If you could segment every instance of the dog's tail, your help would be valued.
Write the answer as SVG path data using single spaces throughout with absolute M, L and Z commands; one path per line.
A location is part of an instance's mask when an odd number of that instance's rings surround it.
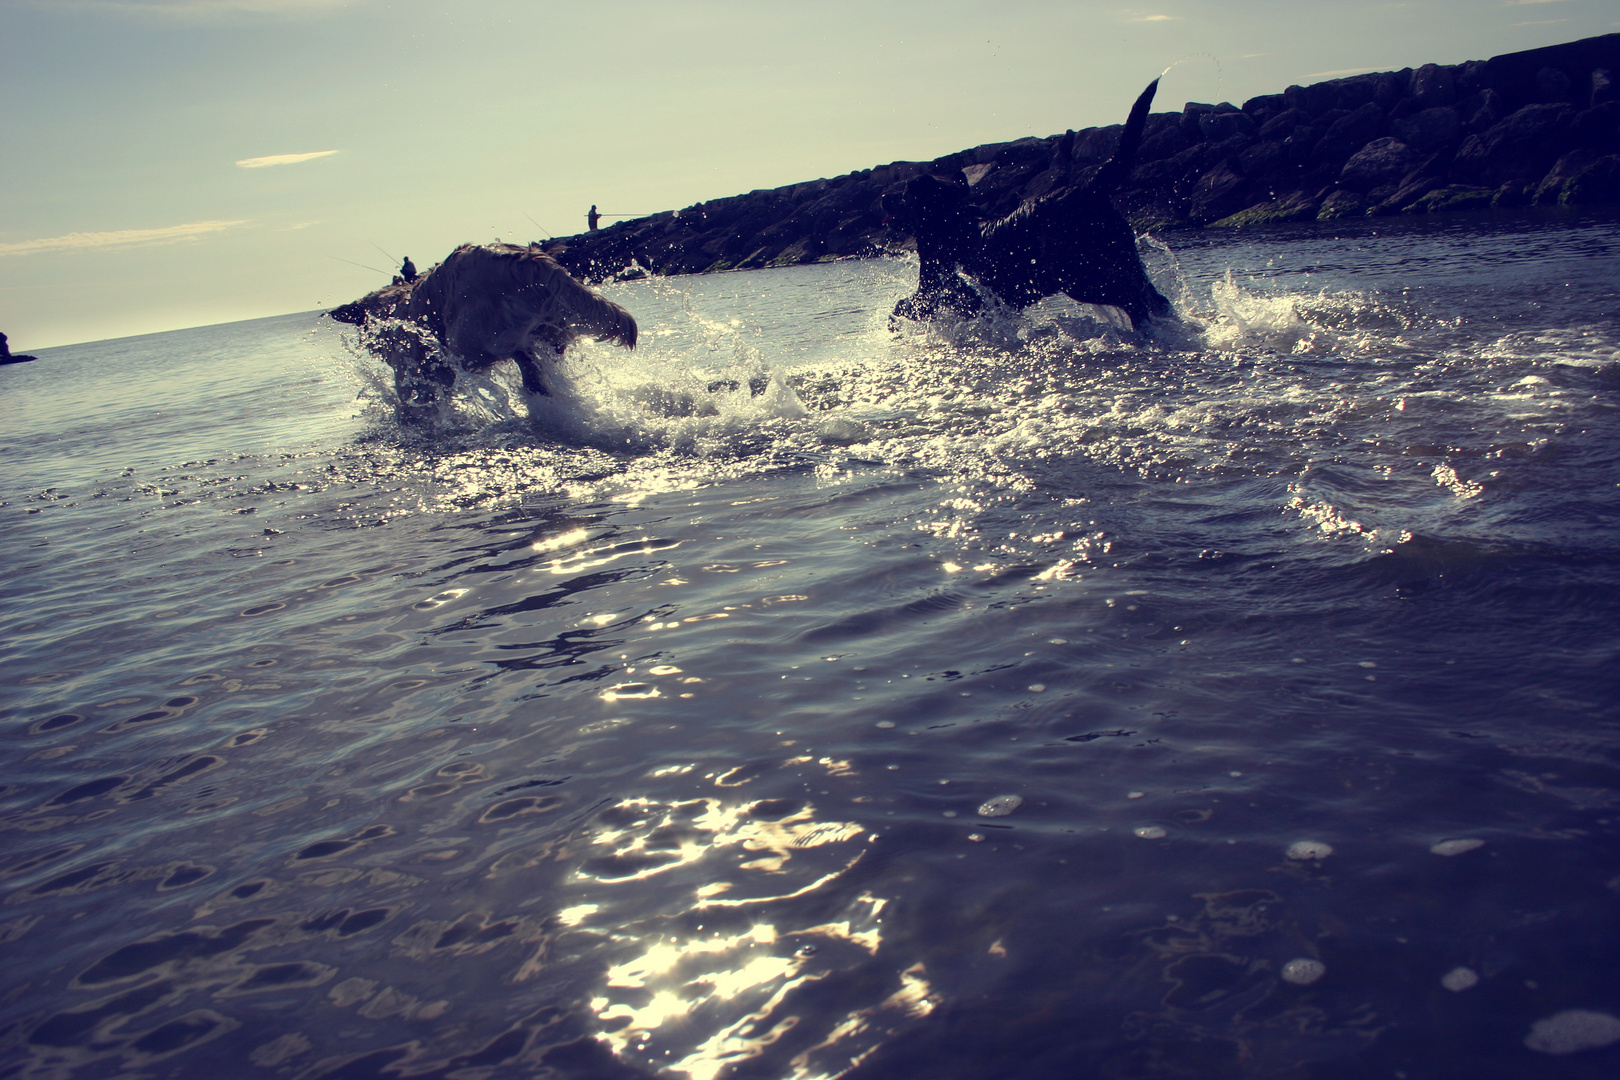
M 1101 193 L 1110 193 L 1121 186 L 1132 170 L 1145 126 L 1147 117 L 1159 83 L 1157 78 L 1149 83 L 1133 104 L 1114 155 L 1099 171 L 1089 186 L 1094 191 Z

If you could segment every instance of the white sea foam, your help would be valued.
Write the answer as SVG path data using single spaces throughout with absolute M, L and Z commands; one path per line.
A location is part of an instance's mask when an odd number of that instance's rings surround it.
M 1534 1023 L 1523 1043 L 1530 1049 L 1553 1055 L 1562 1055 L 1609 1045 L 1620 1040 L 1620 1019 L 1605 1013 L 1577 1009 L 1564 1011 Z
M 978 815 L 984 817 L 1001 817 L 1010 815 L 1020 808 L 1024 801 L 1023 797 L 1015 794 L 1007 794 L 994 797 L 981 804 L 977 810 Z
M 1284 981 L 1298 985 L 1309 985 L 1319 980 L 1326 972 L 1326 967 L 1321 961 L 1311 958 L 1296 958 L 1285 963 L 1279 975 Z
M 1286 857 L 1291 860 L 1301 861 L 1322 860 L 1332 855 L 1335 850 L 1328 843 L 1312 840 L 1300 840 L 1290 845 L 1285 853 Z
M 1440 980 L 1443 987 L 1453 992 L 1461 992 L 1476 986 L 1480 980 L 1479 975 L 1470 968 L 1463 966 L 1458 966 L 1445 974 Z

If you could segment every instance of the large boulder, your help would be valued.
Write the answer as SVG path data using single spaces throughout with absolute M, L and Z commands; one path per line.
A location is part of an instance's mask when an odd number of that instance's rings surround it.
M 1445 185 L 1447 171 L 1451 161 L 1450 154 L 1438 153 L 1428 157 L 1420 164 L 1402 177 L 1394 192 L 1386 196 L 1368 211 L 1373 215 L 1392 214 L 1402 211 L 1421 197 Z
M 1596 150 L 1584 148 L 1562 155 L 1536 186 L 1533 192 L 1531 202 L 1535 205 L 1557 204 L 1563 201 L 1562 194 L 1569 181 L 1586 170 L 1604 155 Z
M 1620 151 L 1620 101 L 1608 101 L 1578 113 L 1571 124 L 1571 135 L 1577 145 L 1613 152 Z
M 1391 121 L 1390 132 L 1420 154 L 1428 154 L 1459 140 L 1463 133 L 1462 120 L 1455 108 L 1447 106 L 1424 109 L 1405 118 Z
M 1189 217 L 1196 222 L 1203 223 L 1215 221 L 1238 211 L 1251 202 L 1247 197 L 1249 185 L 1247 178 L 1237 171 L 1229 159 L 1222 161 L 1201 177 L 1191 193 Z
M 1420 159 L 1411 147 L 1397 138 L 1385 137 L 1369 142 L 1349 158 L 1340 173 L 1339 182 L 1341 187 L 1358 192 L 1368 192 L 1380 186 L 1396 182 L 1413 168 Z
M 1292 85 L 1284 90 L 1284 102 L 1287 108 L 1301 110 L 1313 116 L 1317 115 L 1337 106 L 1337 94 L 1334 87 L 1326 82 L 1305 86 Z
M 1210 223 L 1210 227 L 1239 227 L 1250 225 L 1315 220 L 1321 201 L 1302 190 L 1296 190 L 1247 208 L 1236 213 Z
M 1368 201 L 1362 194 L 1344 189 L 1332 191 L 1321 204 L 1317 214 L 1317 220 L 1330 221 L 1344 218 L 1364 216 L 1368 209 Z
M 1607 155 L 1599 159 L 1567 181 L 1560 192 L 1559 203 L 1567 205 L 1585 205 L 1603 203 L 1620 203 L 1620 155 Z
M 1385 113 L 1375 102 L 1368 103 L 1333 122 L 1317 145 L 1317 154 L 1324 163 L 1336 164 L 1345 160 L 1369 142 L 1383 134 L 1386 121 Z
M 1411 76 L 1411 97 L 1425 108 L 1448 106 L 1454 104 L 1457 98 L 1453 67 L 1431 63 L 1420 66 Z
M 1311 124 L 1311 114 L 1302 109 L 1293 108 L 1284 110 L 1276 114 L 1262 125 L 1259 132 L 1260 138 L 1269 140 L 1285 138 L 1301 126 Z
M 1430 213 L 1460 210 L 1481 210 L 1491 208 L 1497 192 L 1490 188 L 1462 185 L 1448 185 L 1429 192 L 1404 209 L 1403 213 Z
M 1553 163 L 1576 114 L 1570 106 L 1561 104 L 1537 104 L 1525 106 L 1480 135 L 1470 136 L 1458 151 L 1453 172 L 1454 179 L 1464 183 L 1496 185 L 1511 180 L 1526 182 L 1539 179 Z

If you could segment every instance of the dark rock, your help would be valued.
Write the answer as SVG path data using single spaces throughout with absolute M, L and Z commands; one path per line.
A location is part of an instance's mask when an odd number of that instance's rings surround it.
M 1253 138 L 1258 132 L 1258 126 L 1251 117 L 1239 111 L 1223 112 L 1204 113 L 1198 117 L 1198 129 L 1202 140 L 1212 143 L 1220 143 L 1238 135 L 1243 135 Z
M 1189 102 L 1181 111 L 1149 114 L 1134 169 L 1117 194 L 1117 205 L 1136 222 L 1238 224 L 1344 214 L 1414 212 L 1558 201 L 1573 204 L 1609 200 L 1620 147 L 1620 104 L 1611 73 L 1620 71 L 1620 33 L 1459 64 L 1356 75 L 1251 98 L 1242 105 Z M 1006 214 L 1026 199 L 1087 181 L 1113 153 L 1122 129 L 1116 125 L 968 148 L 927 162 L 896 162 L 851 174 L 716 200 L 546 243 L 545 250 L 582 279 L 601 282 L 636 266 L 660 275 L 755 265 L 784 265 L 901 250 L 909 241 L 883 226 L 879 199 L 885 190 L 921 175 L 966 173 L 975 211 L 985 220 Z
M 1571 93 L 1572 83 L 1570 76 L 1560 69 L 1548 66 L 1540 69 L 1535 76 L 1537 100 L 1544 103 L 1568 103 L 1572 101 Z
M 1616 100 L 1616 91 L 1614 83 L 1613 74 L 1610 69 L 1601 67 L 1593 70 L 1590 76 L 1590 86 L 1589 101 L 1591 105 L 1595 106 Z
M 1138 151 L 1137 158 L 1139 162 L 1157 161 L 1178 154 L 1193 145 L 1193 140 L 1183 133 L 1178 126 L 1166 128 L 1145 139 Z
M 1214 106 L 1206 103 L 1189 102 L 1184 105 L 1180 126 L 1182 133 L 1192 140 L 1201 140 L 1200 119 L 1214 112 Z
M 1480 135 L 1469 136 L 1458 151 L 1452 175 L 1461 182 L 1498 185 L 1507 180 L 1526 182 L 1539 180 L 1557 157 L 1563 136 L 1567 135 L 1576 114 L 1570 106 L 1558 104 L 1527 105 Z
M 1369 142 L 1383 134 L 1386 122 L 1383 111 L 1375 103 L 1370 102 L 1333 122 L 1328 128 L 1317 148 L 1318 156 L 1327 163 L 1343 161 Z
M 1292 221 L 1315 220 L 1321 201 L 1304 192 L 1296 190 L 1285 195 L 1250 207 L 1224 218 L 1211 222 L 1209 227 L 1236 227 Z
M 1570 180 L 1587 169 L 1603 156 L 1599 151 L 1583 147 L 1562 156 L 1535 187 L 1531 199 L 1532 205 L 1555 204 L 1562 202 L 1563 189 Z
M 1335 106 L 1352 111 L 1374 101 L 1378 87 L 1378 74 L 1367 74 L 1334 80 L 1332 84 L 1335 88 Z
M 1620 152 L 1620 101 L 1608 101 L 1578 113 L 1572 123 L 1571 132 L 1574 142 L 1578 145 L 1613 152 Z
M 1260 128 L 1259 135 L 1261 139 L 1280 139 L 1292 134 L 1297 127 L 1310 124 L 1311 116 L 1307 111 L 1297 109 L 1287 109 L 1275 115 Z
M 1422 66 L 1415 71 L 1411 80 L 1411 96 L 1426 108 L 1453 105 L 1457 99 L 1453 67 L 1429 63 Z
M 1220 160 L 1205 144 L 1195 144 L 1185 151 L 1170 158 L 1167 163 L 1175 177 L 1189 190 L 1197 180 Z
M 1368 203 L 1364 196 L 1355 192 L 1341 189 L 1332 192 L 1321 204 L 1317 214 L 1317 220 L 1328 221 L 1351 217 L 1357 217 L 1365 215 L 1368 208 Z
M 1206 223 L 1226 217 L 1249 205 L 1247 179 L 1234 169 L 1230 161 L 1222 161 L 1199 179 L 1190 197 L 1190 218 L 1197 223 Z
M 1408 96 L 1402 98 L 1387 110 L 1388 118 L 1391 123 L 1405 119 L 1423 110 L 1423 105 L 1414 98 Z
M 1171 157 L 1138 164 L 1129 176 L 1127 183 L 1127 190 L 1146 191 L 1169 190 L 1183 173 L 1177 163 L 1182 158 L 1181 153 Z
M 1328 130 L 1334 124 L 1345 117 L 1350 115 L 1351 111 L 1335 107 L 1326 110 L 1313 117 L 1312 122 L 1313 126 L 1324 132 Z
M 1124 126 L 1116 124 L 1077 133 L 1073 141 L 1071 157 L 1074 161 L 1099 164 L 1107 161 L 1113 154 L 1118 145 Z
M 1419 161 L 1418 155 L 1404 142 L 1391 136 L 1370 141 L 1348 159 L 1340 174 L 1339 184 L 1348 190 L 1366 193 L 1379 186 L 1392 184 L 1408 173 Z M 1393 188 L 1385 195 L 1395 193 Z
M 1320 138 L 1320 128 L 1308 125 L 1300 125 L 1282 143 L 1285 160 L 1294 167 L 1303 168 L 1314 162 L 1316 158 L 1315 150 Z
M 1460 185 L 1449 185 L 1431 191 L 1405 208 L 1404 213 L 1431 213 L 1444 211 L 1489 209 L 1496 193 L 1489 188 Z
M 1383 197 L 1369 209 L 1369 214 L 1382 215 L 1401 212 L 1421 197 L 1438 188 L 1445 186 L 1445 177 L 1453 156 L 1448 153 L 1433 154 L 1403 177 L 1393 193 Z
M 1256 122 L 1263 125 L 1273 117 L 1287 109 L 1283 94 L 1271 94 L 1253 97 L 1243 103 L 1242 111 L 1254 118 Z
M 1000 145 L 992 161 L 999 167 L 1012 166 L 1025 166 L 1037 163 L 1043 166 L 1050 160 L 1051 148 L 1049 141 L 1031 137 L 1021 139 Z
M 1285 89 L 1284 94 L 1285 105 L 1291 109 L 1300 109 L 1314 116 L 1336 107 L 1337 94 L 1335 89 L 1330 83 L 1319 83 L 1307 87 L 1291 86 Z
M 1573 177 L 1564 185 L 1559 198 L 1560 203 L 1566 205 L 1583 205 L 1620 202 L 1620 155 L 1606 155 Z
M 1219 142 L 1213 142 L 1205 144 L 1212 155 L 1216 158 L 1229 158 L 1239 156 L 1250 148 L 1254 143 L 1254 137 L 1239 132 Z
M 1387 112 L 1403 101 L 1409 98 L 1411 87 L 1412 69 L 1408 68 L 1399 71 L 1381 73 L 1376 76 L 1377 84 L 1373 100 Z
M 1548 103 L 1542 97 L 1542 72 L 1550 67 L 1570 78 L 1572 88 L 1579 87 L 1583 97 L 1590 94 L 1592 85 L 1591 73 L 1598 69 L 1614 70 L 1620 57 L 1620 35 L 1608 34 L 1567 43 L 1493 57 L 1482 64 L 1481 85 L 1492 87 L 1506 99 L 1508 112 L 1532 103 Z M 1574 103 L 1584 107 L 1596 103 L 1588 98 Z
M 1429 154 L 1462 138 L 1462 122 L 1455 109 L 1448 107 L 1437 107 L 1420 111 L 1404 119 L 1390 121 L 1390 132 L 1420 154 Z
M 1487 88 L 1458 103 L 1458 114 L 1463 119 L 1465 131 L 1471 134 L 1481 134 L 1502 120 L 1508 112 L 1506 98 L 1491 88 Z
M 1274 174 L 1286 164 L 1286 155 L 1283 145 L 1279 142 L 1266 141 L 1257 143 L 1239 154 L 1237 161 L 1238 170 L 1247 177 L 1258 178 Z
M 1531 200 L 1531 188 L 1527 185 L 1514 181 L 1507 181 L 1496 190 L 1490 201 L 1490 207 L 1495 208 L 1515 208 L 1529 205 Z

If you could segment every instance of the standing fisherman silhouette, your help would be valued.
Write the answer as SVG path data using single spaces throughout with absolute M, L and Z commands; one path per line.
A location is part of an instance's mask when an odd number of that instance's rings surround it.
M 588 230 L 593 232 L 598 230 L 598 223 L 601 216 L 598 212 L 595 204 L 592 204 L 587 215 Z

